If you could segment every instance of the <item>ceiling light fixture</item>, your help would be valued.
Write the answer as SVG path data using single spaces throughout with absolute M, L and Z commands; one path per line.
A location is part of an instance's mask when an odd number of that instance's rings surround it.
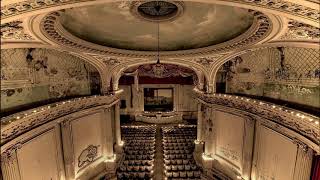
M 160 32 L 159 21 L 157 21 L 157 61 L 155 65 L 153 66 L 153 70 L 155 77 L 160 78 L 164 77 L 163 76 L 164 70 L 165 72 L 165 67 L 164 65 L 160 63 Z M 153 8 L 155 9 L 157 16 L 160 16 L 161 6 L 159 3 L 159 1 L 158 0 Z
M 159 28 L 160 30 L 159 24 L 159 20 L 157 23 L 157 63 L 155 64 L 160 64 L 160 52 L 159 43 L 160 35 Z M 157 3 L 155 7 L 154 7 L 157 13 L 157 16 L 160 16 L 160 12 L 161 6 L 159 5 L 159 1 L 157 1 Z

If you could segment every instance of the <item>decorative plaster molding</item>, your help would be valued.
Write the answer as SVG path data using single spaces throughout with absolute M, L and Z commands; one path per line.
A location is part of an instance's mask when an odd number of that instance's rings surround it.
M 96 158 L 98 154 L 98 149 L 99 145 L 89 145 L 88 147 L 83 150 L 82 151 L 79 156 L 78 159 L 78 167 L 80 168 L 84 166 L 85 164 L 89 164 L 93 162 Z
M 9 141 L 13 139 L 21 134 L 26 132 L 38 126 L 46 123 L 53 120 L 67 115 L 72 113 L 91 108 L 95 107 L 104 106 L 110 106 L 119 101 L 119 93 L 118 95 L 102 96 L 93 96 L 73 99 L 71 100 L 55 103 L 29 110 L 1 118 L 1 144 L 4 144 Z
M 7 3 L 1 7 L 1 15 L 2 19 L 13 18 L 16 16 L 41 10 L 47 12 L 48 12 L 50 8 L 61 9 L 67 8 L 65 6 L 71 7 L 75 5 L 80 6 L 86 5 L 89 1 L 92 4 L 102 3 L 97 0 L 96 1 L 88 0 L 26 0 L 18 2 Z M 252 8 L 257 7 L 262 8 L 266 10 L 272 10 L 280 12 L 278 13 L 283 13 L 297 17 L 301 17 L 312 21 L 317 23 L 320 19 L 320 15 L 319 11 L 316 6 L 314 9 L 309 6 L 305 6 L 300 3 L 293 3 L 293 1 L 289 2 L 286 0 L 225 0 L 220 3 L 235 3 L 236 6 L 247 5 L 252 6 Z M 311 3 L 317 4 L 315 1 Z
M 279 38 L 282 40 L 319 40 L 320 38 L 320 28 L 315 27 L 310 25 L 293 20 L 290 20 L 288 24 L 288 30 L 284 35 Z
M 12 22 L 1 24 L 1 39 L 4 40 L 24 40 L 28 41 L 33 40 L 35 39 L 30 35 L 25 33 L 24 30 L 23 26 L 21 24 L 24 22 L 20 21 L 12 21 Z
M 285 107 L 281 107 L 277 105 L 256 100 L 252 99 L 235 96 L 231 95 L 219 94 L 204 94 L 200 92 L 196 91 L 196 95 L 200 100 L 209 104 L 215 104 L 237 109 L 259 116 L 281 125 L 294 131 L 298 133 L 307 138 L 316 144 L 320 144 L 319 117 L 315 117 L 311 115 L 293 110 Z
M 69 33 L 64 29 L 60 23 L 60 15 L 58 11 L 50 13 L 43 18 L 40 24 L 42 33 L 45 36 L 53 42 L 59 45 L 70 48 L 80 51 L 84 52 L 110 56 L 117 57 L 127 57 L 152 58 L 155 56 L 155 52 L 145 51 L 139 51 L 119 49 L 112 48 L 99 45 L 88 42 L 78 38 Z M 244 33 L 237 37 L 233 39 L 220 44 L 214 45 L 207 47 L 188 50 L 170 51 L 161 52 L 160 55 L 162 58 L 171 57 L 180 57 L 197 56 L 220 53 L 221 52 L 226 52 L 258 43 L 267 37 L 272 30 L 272 23 L 270 19 L 263 13 L 251 10 L 251 12 L 254 16 L 254 21 L 251 27 Z
M 17 149 L 19 149 L 23 146 L 22 145 L 21 143 L 16 143 L 15 145 L 11 146 L 5 150 L 5 151 L 1 153 L 1 162 L 5 164 L 8 163 L 13 163 L 13 161 L 17 160 L 16 153 Z

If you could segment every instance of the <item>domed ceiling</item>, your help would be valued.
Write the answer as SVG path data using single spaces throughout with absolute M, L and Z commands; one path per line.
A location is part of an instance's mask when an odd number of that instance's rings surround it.
M 212 4 L 189 2 L 173 2 L 174 5 L 163 6 L 160 12 L 162 12 L 166 18 L 162 19 L 152 19 L 153 12 L 148 9 L 142 9 L 151 4 L 142 5 L 129 2 L 116 2 L 77 8 L 67 9 L 62 13 L 61 20 L 62 26 L 70 33 L 84 40 L 101 45 L 120 49 L 152 51 L 157 49 L 157 25 L 159 20 L 160 38 L 160 50 L 171 51 L 192 49 L 204 47 L 217 44 L 233 39 L 248 30 L 253 22 L 253 16 L 248 10 L 239 8 Z

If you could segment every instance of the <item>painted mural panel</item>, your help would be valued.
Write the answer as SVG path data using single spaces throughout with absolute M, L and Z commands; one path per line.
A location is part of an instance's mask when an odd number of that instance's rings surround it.
M 95 74 L 97 74 L 95 68 L 76 57 L 65 53 L 47 49 L 10 49 L 6 50 L 1 50 L 1 111 L 3 111 L 20 106 L 48 100 L 83 95 L 90 95 L 92 84 L 99 83 Z
M 267 48 L 265 49 L 251 52 L 240 56 L 225 64 L 223 68 L 228 71 L 226 80 L 227 86 L 226 93 L 236 93 L 267 97 L 316 107 L 320 107 L 320 65 L 319 61 L 320 57 L 320 52 L 316 49 L 294 48 Z

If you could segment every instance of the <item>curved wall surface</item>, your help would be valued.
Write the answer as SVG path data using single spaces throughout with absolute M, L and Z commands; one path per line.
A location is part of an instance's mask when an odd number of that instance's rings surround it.
M 115 156 L 113 149 L 115 135 L 112 129 L 114 129 L 114 105 L 118 102 L 118 98 L 114 96 L 94 96 L 90 97 L 75 99 L 33 109 L 1 119 L 2 126 L 1 131 L 1 167 L 4 180 L 26 180 L 49 179 L 53 180 L 72 179 L 89 179 L 96 176 L 107 168 L 105 161 L 114 161 Z M 26 116 L 23 114 L 30 114 Z
M 199 130 L 203 133 L 197 140 L 196 145 L 204 148 L 203 154 L 198 153 L 198 157 L 203 156 L 197 160 L 202 163 L 205 171 L 208 176 L 213 176 L 212 172 L 218 171 L 223 172 L 233 179 L 239 178 L 256 180 L 273 178 L 281 180 L 288 179 L 310 180 L 312 161 L 314 155 L 320 152 L 319 146 L 320 142 L 319 118 L 300 112 L 273 104 L 243 97 L 219 94 L 206 95 L 199 93 L 198 97 L 202 111 L 200 114 L 202 122 L 198 123 L 198 132 Z

